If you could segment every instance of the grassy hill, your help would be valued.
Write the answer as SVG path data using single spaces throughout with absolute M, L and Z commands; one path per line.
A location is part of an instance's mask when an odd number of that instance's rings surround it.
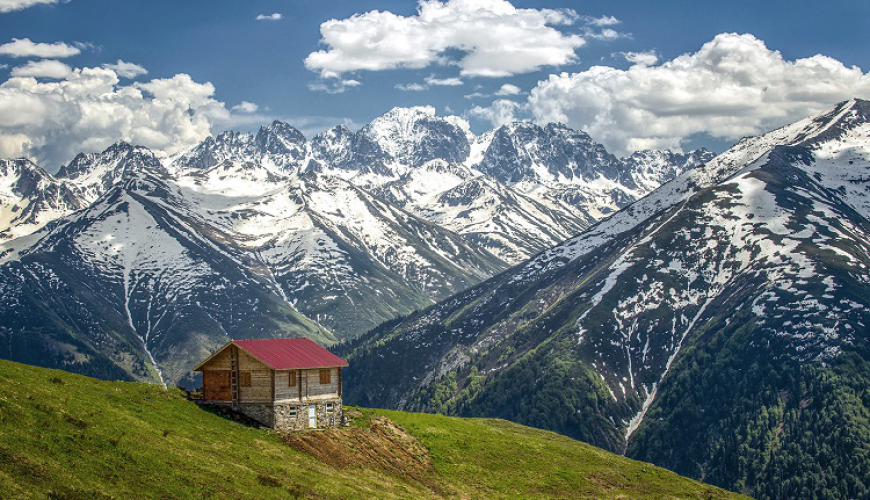
M 651 465 L 623 458 L 559 435 L 498 420 L 453 418 L 433 415 L 362 409 L 350 411 L 356 418 L 349 429 L 298 433 L 285 436 L 246 426 L 187 401 L 182 392 L 145 384 L 101 381 L 65 372 L 0 361 L 0 489 L 5 500 L 41 498 L 58 499 L 273 499 L 423 499 L 432 498 L 483 499 L 734 499 L 743 497 L 684 478 Z

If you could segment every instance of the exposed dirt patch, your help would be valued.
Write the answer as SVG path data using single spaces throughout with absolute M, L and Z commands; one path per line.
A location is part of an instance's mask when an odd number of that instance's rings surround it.
M 342 469 L 355 466 L 381 470 L 411 481 L 423 484 L 434 492 L 441 494 L 442 490 L 437 481 L 437 473 L 434 468 L 428 450 L 415 438 L 390 419 L 381 416 L 372 420 L 368 428 L 329 429 L 321 431 L 310 431 L 287 434 L 283 438 L 284 442 L 292 447 L 336 468 Z

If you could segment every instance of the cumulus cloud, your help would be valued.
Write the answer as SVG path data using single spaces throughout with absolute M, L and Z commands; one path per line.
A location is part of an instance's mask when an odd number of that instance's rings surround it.
M 518 116 L 523 110 L 523 105 L 514 101 L 501 99 L 494 101 L 490 106 L 486 107 L 476 106 L 468 111 L 469 116 L 491 123 L 495 128 L 519 120 Z
M 231 110 L 239 112 L 248 114 L 255 113 L 259 110 L 259 106 L 255 103 L 249 102 L 247 101 L 243 101 L 238 104 L 232 107 Z
M 0 45 L 0 55 L 12 57 L 64 58 L 74 56 L 81 53 L 80 48 L 62 42 L 50 43 L 37 43 L 32 41 L 28 38 L 19 39 L 13 38 L 11 42 Z
M 269 15 L 263 14 L 256 16 L 255 20 L 260 21 L 278 21 L 283 19 L 283 15 L 280 13 L 274 13 Z
M 214 99 L 215 88 L 209 83 L 196 83 L 189 75 L 179 74 L 169 78 L 122 85 L 117 74 L 109 68 L 83 68 L 74 70 L 61 81 L 42 82 L 32 77 L 13 77 L 0 84 L 0 157 L 30 157 L 51 170 L 68 161 L 79 151 L 98 151 L 121 139 L 148 147 L 160 154 L 172 154 L 200 141 L 212 133 L 212 128 L 229 122 L 233 116 L 222 103 Z
M 521 93 L 521 89 L 517 86 L 512 84 L 503 84 L 500 88 L 494 95 L 501 96 L 505 96 L 516 95 Z
M 538 122 L 562 122 L 585 131 L 618 153 L 650 148 L 679 148 L 685 137 L 704 132 L 716 138 L 733 140 L 745 135 L 754 135 L 799 119 L 839 101 L 854 97 L 870 98 L 870 75 L 857 67 L 847 67 L 838 60 L 822 55 L 793 60 L 788 60 L 754 36 L 726 33 L 717 36 L 694 53 L 685 54 L 658 65 L 649 64 L 650 58 L 634 56 L 635 64 L 625 70 L 601 66 L 593 67 L 583 72 L 555 74 L 537 84 L 528 97 L 526 108 Z
M 58 0 L 0 0 L 0 13 L 5 13 L 24 9 L 39 4 L 52 4 L 57 3 Z
M 326 78 L 333 78 L 347 72 L 385 70 L 399 68 L 422 68 L 435 64 L 456 64 L 464 76 L 500 77 L 535 71 L 542 67 L 567 64 L 576 61 L 575 50 L 586 43 L 581 36 L 561 31 L 556 27 L 573 24 L 580 18 L 573 10 L 533 9 L 518 9 L 506 0 L 420 0 L 416 15 L 402 16 L 386 11 L 372 11 L 345 19 L 328 21 L 320 25 L 321 41 L 327 48 L 310 54 L 305 61 L 306 67 Z M 450 58 L 451 51 L 462 52 L 457 61 Z
M 30 61 L 24 65 L 13 68 L 10 74 L 14 77 L 23 77 L 44 78 L 61 79 L 65 78 L 71 74 L 72 70 L 68 65 L 56 60 L 47 59 L 47 60 Z
M 125 78 L 135 78 L 147 74 L 148 72 L 145 68 L 140 65 L 134 63 L 126 62 L 120 59 L 119 58 L 115 64 L 104 64 L 103 67 L 113 70 L 118 76 Z
M 459 78 L 454 77 L 446 78 L 438 78 L 433 75 L 431 75 L 425 79 L 426 84 L 430 86 L 461 86 L 464 82 Z

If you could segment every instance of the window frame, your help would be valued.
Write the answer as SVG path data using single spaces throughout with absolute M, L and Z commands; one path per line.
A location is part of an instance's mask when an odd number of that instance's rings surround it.
M 290 371 L 288 374 L 288 387 L 296 387 L 298 382 L 297 379 L 297 373 L 294 371 Z
M 331 385 L 331 369 L 321 369 L 319 372 L 319 379 L 321 385 Z
M 252 387 L 252 371 L 239 371 L 239 387 Z

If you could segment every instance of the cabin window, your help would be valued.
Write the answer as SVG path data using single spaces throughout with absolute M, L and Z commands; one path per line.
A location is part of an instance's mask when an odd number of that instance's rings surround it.
M 288 381 L 288 386 L 291 387 L 295 387 L 297 383 L 297 376 L 296 372 L 289 372 Z
M 330 415 L 333 413 L 334 409 L 334 404 L 332 403 L 327 403 L 326 406 L 326 414 Z
M 320 370 L 320 384 L 325 385 L 327 385 L 331 383 L 331 371 L 329 370 Z
M 297 406 L 290 406 L 288 412 L 288 416 L 293 419 L 297 418 Z
M 240 372 L 240 386 L 243 387 L 252 387 L 251 373 L 252 372 Z

